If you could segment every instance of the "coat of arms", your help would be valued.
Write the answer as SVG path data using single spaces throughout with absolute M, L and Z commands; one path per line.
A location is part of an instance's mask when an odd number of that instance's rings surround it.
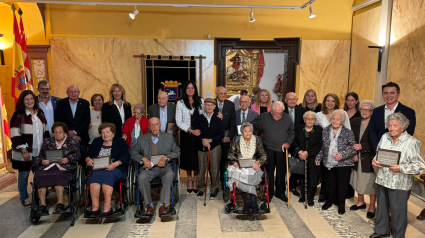
M 178 99 L 178 91 L 179 93 L 178 86 L 182 84 L 181 83 L 177 81 L 173 81 L 171 80 L 169 81 L 162 82 L 160 83 L 164 85 L 164 91 L 167 93 L 169 101 L 173 101 L 177 99 Z

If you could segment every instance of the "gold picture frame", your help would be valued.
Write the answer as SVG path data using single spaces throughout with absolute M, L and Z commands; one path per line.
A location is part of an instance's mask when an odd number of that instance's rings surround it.
M 226 51 L 226 60 L 225 64 L 226 76 L 225 81 L 228 95 L 234 95 L 239 94 L 241 90 L 245 89 L 249 92 L 248 96 L 252 96 L 252 88 L 258 86 L 258 68 L 259 58 L 261 50 L 256 49 L 252 50 L 238 49 L 231 49 Z

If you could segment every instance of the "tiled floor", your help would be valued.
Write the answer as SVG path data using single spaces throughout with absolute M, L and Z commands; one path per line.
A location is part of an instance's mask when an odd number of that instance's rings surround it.
M 4 191 L 0 192 L 0 237 L 4 238 L 9 237 L 104 237 L 182 237 L 186 238 L 199 237 L 242 237 L 246 238 L 253 237 L 368 237 L 373 231 L 374 220 L 366 218 L 366 210 L 350 211 L 349 207 L 357 201 L 356 197 L 346 201 L 346 214 L 339 216 L 335 206 L 327 211 L 321 211 L 321 204 L 316 201 L 315 206 L 304 209 L 303 204 L 297 202 L 299 198 L 291 196 L 291 207 L 287 207 L 286 203 L 274 198 L 270 206 L 271 210 L 269 214 L 259 216 L 257 220 L 253 221 L 246 220 L 244 216 L 228 215 L 223 212 L 224 203 L 222 199 L 209 200 L 205 207 L 202 199 L 198 199 L 193 193 L 187 194 L 185 186 L 181 188 L 181 197 L 177 207 L 178 214 L 172 218 L 162 219 L 157 216 L 148 221 L 142 221 L 134 218 L 135 206 L 131 206 L 128 210 L 125 217 L 117 221 L 106 221 L 102 224 L 95 224 L 91 221 L 84 218 L 80 211 L 74 227 L 69 227 L 70 221 L 58 215 L 51 215 L 47 217 L 43 217 L 38 225 L 32 225 L 28 218 L 30 209 L 20 206 L 18 192 L 12 186 Z M 411 195 L 409 202 L 409 222 L 406 237 L 425 237 L 425 221 L 416 220 L 416 216 L 425 206 L 425 202 Z M 55 202 L 54 192 L 51 200 L 52 206 Z M 50 210 L 50 215 L 53 211 L 54 205 Z M 365 201 L 369 201 L 367 195 Z M 218 198 L 222 197 L 220 192 Z

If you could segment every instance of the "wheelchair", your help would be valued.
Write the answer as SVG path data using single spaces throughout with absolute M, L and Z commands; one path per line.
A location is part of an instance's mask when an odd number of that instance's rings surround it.
M 137 183 L 137 179 L 139 174 L 139 170 L 140 168 L 139 164 L 131 164 L 132 169 L 131 172 L 132 172 L 130 180 L 134 186 L 133 188 L 133 192 L 131 195 L 135 199 L 131 201 L 134 202 L 137 208 L 133 218 L 144 219 L 148 219 L 154 216 L 145 215 L 144 204 L 143 199 L 140 193 L 139 187 Z M 177 163 L 177 159 L 172 159 L 172 168 L 174 175 L 173 183 L 170 190 L 171 194 L 171 199 L 170 204 L 168 208 L 168 212 L 165 214 L 159 216 L 162 218 L 171 216 L 175 216 L 177 214 L 175 206 L 179 201 L 180 196 L 179 183 L 179 167 Z M 157 187 L 161 186 L 161 178 L 156 178 L 151 181 L 151 187 Z
M 76 169 L 74 169 L 72 176 L 69 182 L 67 187 L 65 187 L 64 191 L 67 191 L 68 199 L 68 204 L 65 208 L 65 211 L 61 212 L 53 212 L 53 214 L 59 214 L 67 218 L 71 217 L 71 225 L 69 226 L 74 226 L 78 207 L 78 203 L 81 199 L 83 183 L 84 183 L 84 169 L 81 165 L 77 165 Z M 37 187 L 34 181 L 35 173 L 30 183 L 32 188 L 31 201 L 32 199 L 31 209 L 29 219 L 32 224 L 37 224 L 42 216 L 36 212 L 40 205 L 40 200 Z M 46 203 L 48 203 L 48 189 L 46 195 Z M 77 201 L 74 198 L 76 195 Z
M 256 215 L 262 215 L 270 213 L 270 202 L 268 190 L 268 178 L 267 174 L 266 163 L 260 167 L 264 173 L 261 181 L 257 186 L 257 204 L 260 200 L 259 209 L 259 214 L 247 214 L 252 222 Z M 224 185 L 223 198 L 225 203 L 224 208 L 225 213 L 228 214 L 247 215 L 242 213 L 242 211 L 236 207 L 236 183 L 234 182 L 232 186 L 233 190 L 232 192 L 228 186 L 228 182 L 227 169 L 224 178 Z
M 102 223 L 102 220 L 111 219 L 117 219 L 123 217 L 125 218 L 125 214 L 129 206 L 128 197 L 129 178 L 128 174 L 130 173 L 130 165 L 126 174 L 125 172 L 123 178 L 122 178 L 115 182 L 113 190 L 115 193 L 119 193 L 119 208 L 117 209 L 111 214 L 105 217 L 100 212 L 98 216 L 91 216 L 90 212 L 91 210 L 91 205 L 90 186 L 87 186 L 84 181 L 84 193 L 85 197 L 84 206 L 84 218 L 89 219 L 97 219 L 99 220 L 98 224 Z

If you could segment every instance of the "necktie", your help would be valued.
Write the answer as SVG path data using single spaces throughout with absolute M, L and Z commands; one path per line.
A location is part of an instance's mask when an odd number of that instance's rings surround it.
M 222 113 L 223 108 L 223 104 L 221 103 L 219 103 L 219 112 Z
M 245 112 L 242 112 L 242 123 L 245 123 L 246 119 L 245 114 Z
M 293 109 L 290 109 L 289 112 L 290 117 L 293 122 L 294 122 Z

